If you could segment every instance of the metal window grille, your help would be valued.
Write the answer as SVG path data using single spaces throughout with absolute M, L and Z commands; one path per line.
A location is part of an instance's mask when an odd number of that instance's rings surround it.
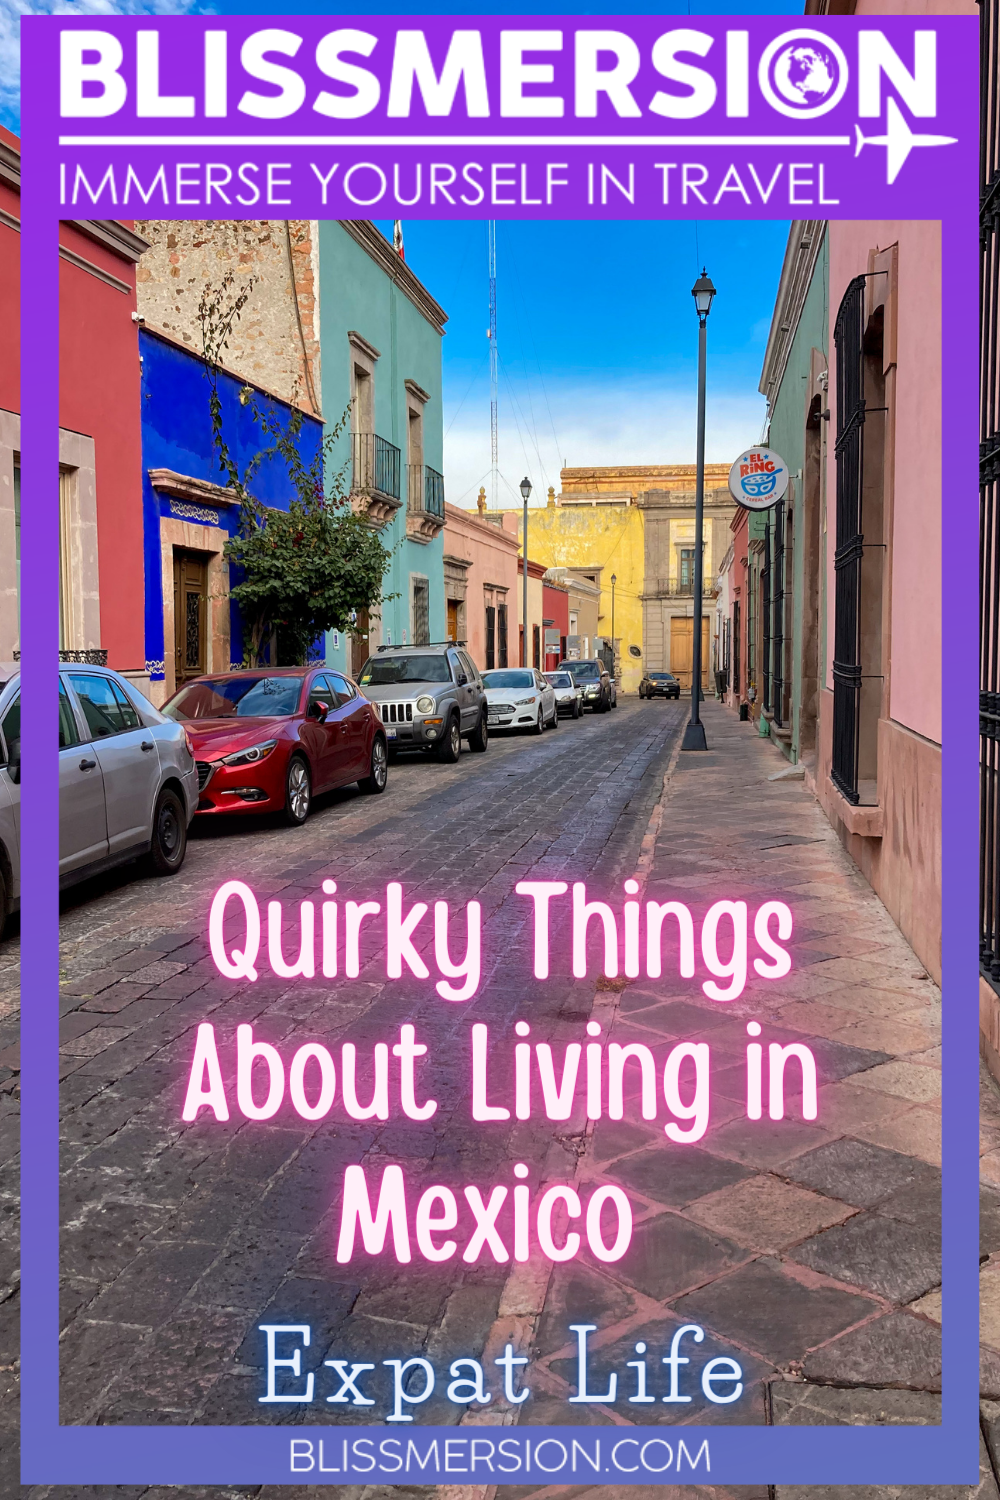
M 536 669 L 540 669 L 541 664 L 540 649 L 541 647 L 540 628 L 537 624 L 532 627 L 533 634 L 532 641 L 532 648 L 533 664 Z
M 851 281 L 839 307 L 834 333 L 837 358 L 836 506 L 835 597 L 833 680 L 833 735 L 831 779 L 848 801 L 856 805 L 859 801 L 858 783 L 860 708 L 862 674 L 860 618 L 861 571 L 864 539 L 862 528 L 862 485 L 865 409 L 863 371 L 864 301 L 866 279 L 862 274 Z
M 732 629 L 732 687 L 734 694 L 739 695 L 741 686 L 740 677 L 740 646 L 741 642 L 740 627 L 740 602 L 736 599 L 733 606 Z
M 981 7 L 981 346 L 980 504 L 981 514 L 980 764 L 981 818 L 980 840 L 981 962 L 984 974 L 995 983 L 1000 980 L 1000 0 L 983 0 Z
M 362 493 L 376 492 L 398 500 L 400 496 L 400 449 L 374 433 L 353 433 L 352 438 L 352 491 Z
M 746 673 L 747 695 L 753 702 L 756 694 L 756 670 L 757 666 L 756 655 L 756 571 L 752 565 L 747 568 L 747 608 L 746 631 Z
M 775 540 L 772 567 L 772 705 L 774 724 L 783 728 L 783 713 L 785 684 L 784 673 L 785 559 L 785 503 L 782 499 L 775 505 L 774 513 Z
M 417 645 L 428 644 L 430 640 L 429 621 L 429 590 L 427 580 L 414 579 L 413 584 L 413 644 Z
M 485 609 L 486 623 L 486 639 L 485 646 L 486 670 L 492 670 L 496 665 L 496 623 L 497 609 L 491 605 L 487 605 Z
M 508 667 L 508 609 L 506 604 L 502 603 L 497 608 L 497 643 L 499 662 L 499 667 Z
M 773 707 L 772 700 L 772 607 L 771 542 L 771 516 L 768 514 L 764 532 L 762 562 L 760 573 L 760 602 L 762 633 L 761 663 L 763 680 L 763 709 L 771 713 Z

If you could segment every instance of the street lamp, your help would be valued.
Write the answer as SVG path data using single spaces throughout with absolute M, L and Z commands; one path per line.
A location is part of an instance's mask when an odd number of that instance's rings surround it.
M 526 476 L 521 482 L 519 486 L 523 501 L 523 548 L 522 615 L 523 624 L 522 635 L 521 666 L 528 667 L 528 551 L 527 547 L 528 531 L 528 502 L 533 487 Z
M 708 750 L 704 727 L 700 721 L 703 569 L 703 520 L 704 496 L 707 320 L 716 290 L 704 267 L 692 290 L 699 322 L 698 389 L 696 469 L 695 561 L 691 717 L 683 735 L 682 750 Z
M 612 572 L 611 579 L 611 635 L 612 657 L 612 676 L 615 677 L 615 597 L 616 575 Z

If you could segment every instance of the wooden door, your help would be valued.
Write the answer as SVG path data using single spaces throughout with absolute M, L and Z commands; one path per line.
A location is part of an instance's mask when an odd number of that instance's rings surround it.
M 207 669 L 207 555 L 175 548 L 173 553 L 174 563 L 174 662 L 175 686 L 180 686 L 185 680 L 204 674 Z
M 670 671 L 678 678 L 682 692 L 691 690 L 693 662 L 693 617 L 673 617 L 670 622 Z M 702 615 L 702 687 L 707 689 L 709 661 L 709 617 Z
M 355 632 L 350 638 L 350 657 L 351 663 L 350 672 L 356 680 L 369 657 L 369 633 L 370 629 L 369 614 L 367 608 L 357 611 L 355 621 Z
M 447 639 L 457 642 L 459 638 L 459 609 L 460 601 L 452 599 L 447 599 Z

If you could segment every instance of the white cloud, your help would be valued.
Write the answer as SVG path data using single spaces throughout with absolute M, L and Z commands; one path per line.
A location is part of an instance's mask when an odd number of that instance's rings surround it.
M 196 0 L 0 0 L 0 118 L 13 130 L 18 131 L 20 112 L 20 68 L 19 23 L 21 15 L 143 15 L 183 13 L 196 9 L 202 11 L 212 9 Z
M 620 382 L 607 387 L 567 386 L 549 390 L 549 411 L 535 401 L 535 427 L 526 426 L 520 411 L 513 421 L 510 405 L 501 395 L 498 441 L 500 480 L 497 499 L 503 507 L 521 503 L 516 487 L 526 471 L 534 486 L 533 500 L 543 503 L 548 485 L 560 488 L 559 473 L 564 461 L 570 466 L 695 463 L 696 410 L 694 393 L 652 389 L 649 383 Z M 482 483 L 490 500 L 489 390 L 468 400 L 445 438 L 446 496 L 451 503 L 471 509 Z M 759 439 L 764 413 L 763 397 L 751 390 L 722 392 L 710 388 L 706 416 L 706 461 L 731 463 L 744 445 Z M 445 429 L 452 420 L 446 406 Z

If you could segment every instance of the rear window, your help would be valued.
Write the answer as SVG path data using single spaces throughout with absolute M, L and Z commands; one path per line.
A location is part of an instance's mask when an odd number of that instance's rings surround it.
M 558 672 L 549 672 L 545 674 L 546 679 L 550 685 L 556 688 L 571 688 L 573 685 L 573 679 L 568 671 L 562 671 Z
M 162 710 L 166 717 L 179 721 L 218 718 L 249 717 L 286 717 L 297 713 L 304 678 L 300 676 L 272 676 L 258 675 L 199 680 L 182 689 Z
M 385 654 L 370 658 L 364 667 L 358 681 L 362 687 L 388 686 L 402 683 L 451 682 L 451 676 L 445 655 L 391 655 Z

